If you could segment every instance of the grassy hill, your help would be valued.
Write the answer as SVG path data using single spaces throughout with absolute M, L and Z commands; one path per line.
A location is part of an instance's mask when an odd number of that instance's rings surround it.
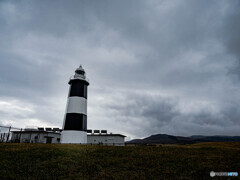
M 165 134 L 157 134 L 141 139 L 134 139 L 126 142 L 126 144 L 144 145 L 148 144 L 191 144 L 195 143 L 212 142 L 240 142 L 240 136 L 222 136 L 224 135 L 218 136 L 220 135 L 210 136 L 195 135 L 188 137 L 176 136 Z
M 188 145 L 165 145 L 157 147 L 149 146 L 138 146 L 134 147 L 130 146 L 122 147 L 102 146 L 80 145 L 26 144 L 22 144 L 0 143 L 0 179 L 160 179 L 178 179 L 182 178 L 193 179 L 211 179 L 209 175 L 210 171 L 223 172 L 239 172 L 240 168 L 240 142 L 219 142 L 217 143 L 203 143 Z

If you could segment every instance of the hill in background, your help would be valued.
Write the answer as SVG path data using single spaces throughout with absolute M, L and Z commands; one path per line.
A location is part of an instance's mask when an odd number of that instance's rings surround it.
M 176 136 L 164 134 L 156 134 L 158 135 L 153 135 L 143 139 L 136 139 L 129 141 L 126 142 L 127 145 L 130 144 L 144 145 L 149 144 L 190 144 L 204 142 L 240 142 L 240 136 L 207 136 L 195 135 L 188 137 Z

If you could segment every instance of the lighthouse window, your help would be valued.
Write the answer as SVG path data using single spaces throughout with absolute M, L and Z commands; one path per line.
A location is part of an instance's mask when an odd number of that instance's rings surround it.
M 78 74 L 84 75 L 85 73 L 86 72 L 82 71 L 79 70 L 75 72 Z

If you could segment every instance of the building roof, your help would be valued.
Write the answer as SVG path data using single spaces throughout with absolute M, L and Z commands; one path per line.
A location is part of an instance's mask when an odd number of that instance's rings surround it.
M 20 134 L 25 133 L 41 133 L 46 134 L 46 133 L 50 134 L 48 133 L 55 134 L 62 134 L 60 132 L 46 131 L 30 130 L 25 130 L 27 131 L 10 131 L 16 133 L 22 133 Z
M 31 130 L 26 130 L 24 131 L 12 131 L 10 132 L 19 133 L 41 133 L 45 134 L 47 133 L 50 134 L 48 133 L 57 134 L 62 134 L 59 132 L 49 131 L 45 131 Z M 87 134 L 87 136 L 116 136 L 127 137 L 125 135 L 119 134 Z
M 119 134 L 87 134 L 87 136 L 118 136 L 127 137 L 125 135 Z

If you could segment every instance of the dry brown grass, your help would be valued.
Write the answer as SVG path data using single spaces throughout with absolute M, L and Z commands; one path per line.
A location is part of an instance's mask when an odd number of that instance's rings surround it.
M 209 171 L 224 172 L 239 172 L 240 166 L 240 142 L 218 142 L 216 143 L 203 143 L 188 145 L 165 145 L 156 147 L 148 146 L 124 147 L 102 146 L 81 145 L 25 144 L 0 144 L 0 179 L 206 179 L 210 178 Z

